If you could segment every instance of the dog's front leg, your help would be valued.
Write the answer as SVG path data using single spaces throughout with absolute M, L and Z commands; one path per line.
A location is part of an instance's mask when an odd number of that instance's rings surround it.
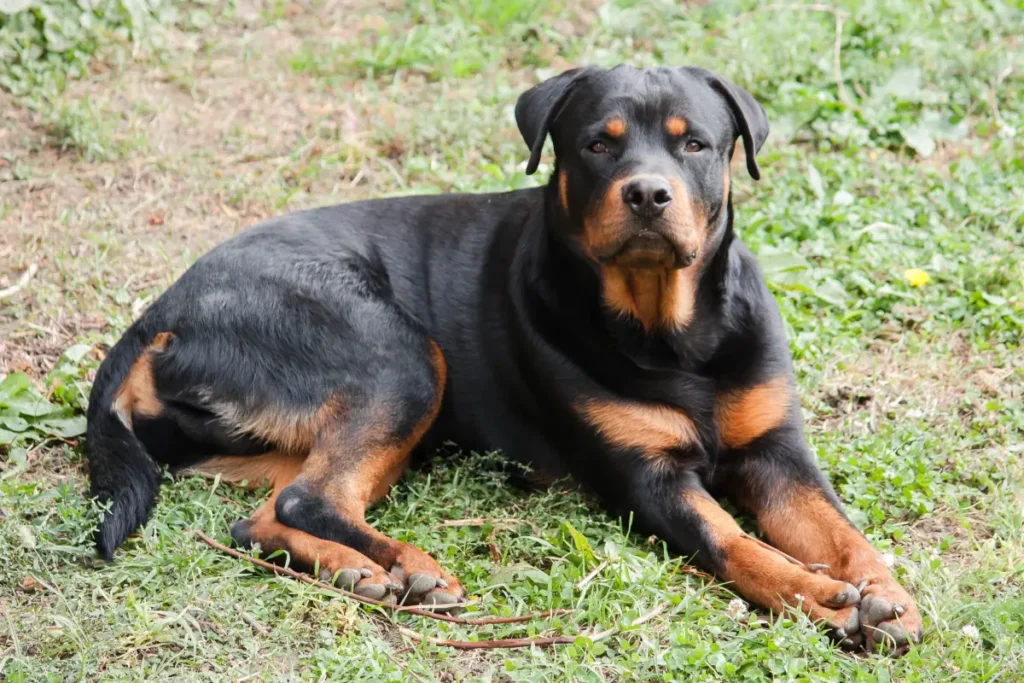
M 633 506 L 642 523 L 687 556 L 699 567 L 730 583 L 733 589 L 749 601 L 778 612 L 788 607 L 802 609 L 814 622 L 823 622 L 841 639 L 856 634 L 860 621 L 858 606 L 862 597 L 855 586 L 810 568 L 744 532 L 730 514 L 704 489 L 696 475 L 691 472 L 659 472 L 652 469 L 645 478 L 644 488 L 648 492 L 643 501 L 634 501 Z
M 880 648 L 899 654 L 906 652 L 912 642 L 918 642 L 922 634 L 922 620 L 913 598 L 894 578 L 878 552 L 847 519 L 835 494 L 811 456 L 798 425 L 790 423 L 747 444 L 739 445 L 724 454 L 722 460 L 727 464 L 715 478 L 735 503 L 755 516 L 762 534 L 773 546 L 804 563 L 818 567 L 833 578 L 855 585 L 861 595 L 859 634 L 845 643 L 856 644 L 862 639 L 869 652 Z

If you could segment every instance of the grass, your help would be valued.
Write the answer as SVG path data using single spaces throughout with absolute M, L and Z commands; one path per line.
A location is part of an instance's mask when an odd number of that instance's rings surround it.
M 1024 95 L 1024 7 L 1017 0 L 851 0 L 824 11 L 787 3 L 630 1 L 553 3 L 444 0 L 398 3 L 315 0 L 311 3 L 158 3 L 137 33 L 124 5 L 100 4 L 101 19 L 73 52 L 25 52 L 0 93 L 0 220 L 0 290 L 35 263 L 38 274 L 0 304 L 0 508 L 0 677 L 13 681 L 116 680 L 554 680 L 1015 681 L 1024 669 L 1024 352 Z M 740 618 L 728 588 L 676 570 L 681 563 L 657 541 L 631 536 L 577 493 L 518 493 L 493 455 L 444 456 L 407 475 L 371 518 L 379 529 L 429 550 L 479 598 L 479 613 L 504 615 L 568 607 L 572 614 L 523 624 L 475 629 L 402 616 L 396 622 L 430 636 L 465 639 L 587 633 L 618 625 L 623 632 L 596 644 L 584 638 L 558 649 L 460 652 L 411 641 L 382 614 L 221 556 L 193 538 L 193 528 L 225 540 L 229 523 L 249 513 L 262 498 L 200 477 L 167 483 L 151 523 L 127 543 L 112 566 L 93 562 L 89 539 L 98 514 L 87 498 L 77 416 L 99 357 L 137 313 L 202 252 L 248 224 L 286 211 L 358 198 L 418 192 L 508 190 L 544 180 L 523 175 L 526 154 L 510 114 L 516 94 L 540 78 L 576 63 L 701 64 L 725 74 L 765 102 L 774 130 L 761 159 L 762 183 L 734 176 L 739 232 L 760 256 L 789 328 L 811 443 L 854 520 L 894 562 L 926 616 L 927 640 L 902 660 L 844 655 L 802 617 Z M 43 15 L 0 20 L 0 51 L 13 25 L 35 46 Z M 665 600 L 667 613 L 633 629 L 629 623 Z M 914 287 L 905 275 L 912 267 L 926 271 L 929 282 Z M 485 526 L 443 526 L 444 520 L 491 519 Z

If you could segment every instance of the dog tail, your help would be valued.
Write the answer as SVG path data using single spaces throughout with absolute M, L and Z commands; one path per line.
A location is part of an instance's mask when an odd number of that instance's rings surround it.
M 109 561 L 114 551 L 130 533 L 145 523 L 154 504 L 161 480 L 161 468 L 149 455 L 130 427 L 130 416 L 119 415 L 114 404 L 119 390 L 145 346 L 145 337 L 137 323 L 112 349 L 100 367 L 90 395 L 86 447 L 91 494 L 99 503 L 109 506 L 103 514 L 95 535 L 95 541 L 99 554 Z

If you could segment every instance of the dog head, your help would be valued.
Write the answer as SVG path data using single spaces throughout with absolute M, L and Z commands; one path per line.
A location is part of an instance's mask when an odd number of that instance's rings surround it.
M 535 172 L 546 137 L 550 133 L 555 147 L 557 198 L 567 219 L 563 224 L 582 253 L 596 263 L 634 269 L 683 269 L 691 266 L 714 248 L 724 228 L 730 185 L 729 165 L 737 138 L 743 140 L 748 171 L 755 180 L 760 176 L 755 156 L 767 137 L 769 126 L 764 110 L 749 93 L 709 71 L 694 67 L 641 69 L 621 65 L 613 69 L 587 68 L 569 71 L 541 83 L 520 96 L 515 110 L 518 127 L 532 152 L 526 173 Z

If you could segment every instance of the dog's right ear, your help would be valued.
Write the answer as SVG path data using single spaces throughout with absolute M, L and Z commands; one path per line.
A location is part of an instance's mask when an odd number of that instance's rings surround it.
M 526 174 L 533 174 L 537 169 L 545 142 L 550 129 L 575 87 L 591 69 L 582 68 L 570 70 L 548 79 L 525 92 L 518 98 L 515 110 L 516 122 L 525 142 L 530 149 L 530 158 L 526 168 Z

